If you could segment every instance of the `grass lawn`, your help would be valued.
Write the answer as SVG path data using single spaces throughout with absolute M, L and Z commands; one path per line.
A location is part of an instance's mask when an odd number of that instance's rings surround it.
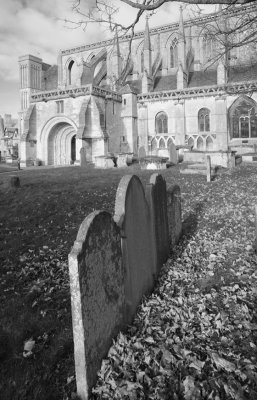
M 256 399 L 257 322 L 256 317 L 257 293 L 256 256 L 252 247 L 254 239 L 254 205 L 257 201 L 257 168 L 253 166 L 243 166 L 219 175 L 210 185 L 203 176 L 180 175 L 178 165 L 162 172 L 168 184 L 178 183 L 181 187 L 184 228 L 184 237 L 164 269 L 153 295 L 143 303 L 134 324 L 125 335 L 120 335 L 111 350 L 108 359 L 103 365 L 95 391 L 94 398 L 113 399 L 202 399 Z M 75 239 L 80 223 L 92 210 L 103 209 L 113 212 L 116 189 L 120 179 L 125 174 L 136 173 L 146 183 L 152 173 L 134 168 L 106 170 L 84 169 L 76 167 L 49 169 L 34 169 L 16 172 L 21 182 L 21 187 L 16 189 L 10 187 L 10 174 L 0 174 L 0 260 L 1 264 L 0 391 L 1 400 L 30 400 L 71 399 L 75 394 L 74 365 L 67 256 Z M 31 355 L 23 353 L 24 342 L 36 341 Z

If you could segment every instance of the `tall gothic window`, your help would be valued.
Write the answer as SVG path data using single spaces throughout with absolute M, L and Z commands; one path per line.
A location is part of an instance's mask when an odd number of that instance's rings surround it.
M 176 38 L 174 38 L 171 44 L 170 49 L 170 68 L 174 68 L 178 66 L 178 48 L 177 46 L 178 42 Z
M 231 107 L 229 112 L 230 132 L 232 138 L 240 138 L 244 139 L 249 138 L 257 138 L 257 105 L 251 98 L 243 97 L 236 100 L 234 104 Z
M 72 83 L 72 68 L 74 64 L 74 63 L 73 59 L 72 62 L 71 60 L 68 66 L 68 85 L 71 85 Z
M 206 63 L 212 60 L 212 59 L 215 55 L 215 47 L 216 45 L 215 40 L 211 35 L 205 34 L 203 37 L 203 62 Z
M 159 134 L 164 133 L 168 133 L 168 118 L 166 113 L 165 112 L 161 112 L 156 115 L 155 122 L 156 133 Z
M 210 111 L 206 108 L 201 108 L 198 114 L 198 128 L 199 132 L 209 132 L 210 130 Z

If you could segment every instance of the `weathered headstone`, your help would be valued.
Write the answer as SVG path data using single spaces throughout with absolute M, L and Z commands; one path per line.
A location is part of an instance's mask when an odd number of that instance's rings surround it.
M 172 249 L 177 243 L 182 233 L 182 229 L 181 206 L 181 195 L 180 188 L 177 184 L 167 188 L 167 209 L 168 219 L 169 239 Z
M 169 234 L 168 229 L 167 206 L 167 198 L 166 183 L 162 176 L 158 174 L 153 174 L 150 179 L 150 183 L 146 187 L 146 197 L 149 205 L 152 218 L 154 233 L 155 240 L 156 244 L 157 262 L 157 274 L 161 267 L 166 261 L 168 257 L 169 253 Z
M 152 235 L 151 224 L 151 217 L 145 195 L 144 189 L 139 178 L 135 175 L 131 176 L 127 175 L 122 178 L 118 187 L 115 202 L 115 211 L 114 220 L 121 229 L 122 245 L 122 256 L 125 267 L 126 278 L 125 281 L 125 292 L 128 321 L 130 323 L 143 296 L 148 293 L 153 289 L 154 279 L 156 269 L 153 249 L 155 245 Z
M 20 187 L 20 180 L 18 176 L 11 176 L 11 178 L 10 182 L 12 187 L 18 187 L 16 188 Z
M 172 142 L 170 142 L 169 147 L 169 160 L 171 163 L 176 164 L 178 163 L 178 157 L 176 147 L 174 143 Z
M 206 172 L 207 182 L 211 182 L 211 158 L 208 154 L 206 157 Z
M 90 389 L 95 383 L 97 372 L 100 368 L 102 359 L 106 356 L 113 338 L 123 326 L 125 297 L 124 290 L 124 272 L 121 257 L 121 250 L 119 230 L 109 213 L 102 211 L 97 211 L 90 214 L 81 225 L 75 242 L 69 257 L 69 266 L 72 312 L 74 343 L 74 349 L 77 391 L 82 400 L 87 400 Z
M 121 180 L 117 190 L 115 204 L 115 214 L 113 218 L 107 211 L 95 211 L 86 218 L 81 225 L 74 245 L 69 255 L 69 265 L 75 364 L 77 388 L 78 395 L 83 400 L 88 400 L 91 389 L 96 380 L 97 372 L 100 368 L 102 359 L 106 356 L 114 338 L 121 329 L 131 323 L 143 296 L 151 292 L 154 286 L 154 281 L 162 263 L 167 260 L 169 249 L 168 235 L 173 246 L 177 242 L 181 233 L 181 214 L 180 189 L 176 185 L 168 191 L 168 205 L 166 195 L 166 182 L 159 174 L 153 174 L 145 192 L 140 179 L 136 176 L 124 176 Z

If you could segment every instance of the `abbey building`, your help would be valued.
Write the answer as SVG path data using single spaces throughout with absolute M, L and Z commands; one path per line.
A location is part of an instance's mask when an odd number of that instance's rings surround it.
M 57 65 L 49 65 L 33 55 L 27 55 L 19 57 L 21 106 L 20 119 L 21 138 L 20 147 L 21 165 L 26 166 L 38 160 L 44 165 L 87 164 L 101 165 L 108 154 L 132 154 L 139 157 L 150 155 L 168 156 L 171 144 L 190 146 L 194 151 L 227 152 L 234 150 L 238 152 L 248 152 L 257 142 L 257 48 L 255 43 L 225 51 L 226 42 L 224 26 L 229 19 L 234 24 L 256 11 L 256 6 L 233 7 L 229 15 L 212 14 L 192 20 L 184 20 L 181 10 L 179 22 L 149 29 L 150 20 L 146 19 L 145 31 L 134 34 L 130 51 L 130 36 L 120 37 L 116 34 L 114 39 L 59 51 Z M 213 31 L 219 27 L 220 36 Z

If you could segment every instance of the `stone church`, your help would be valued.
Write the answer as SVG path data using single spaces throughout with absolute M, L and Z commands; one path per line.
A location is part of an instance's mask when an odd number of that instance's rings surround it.
M 137 157 L 150 156 L 168 156 L 170 145 L 192 147 L 192 154 L 207 153 L 228 154 L 232 151 L 244 153 L 249 152 L 257 142 L 257 48 L 255 43 L 247 46 L 233 48 L 226 56 L 222 56 L 223 42 L 217 39 L 212 28 L 219 26 L 222 32 L 227 21 L 232 21 L 232 25 L 256 12 L 256 6 L 233 7 L 229 15 L 216 13 L 184 21 L 181 9 L 179 22 L 150 29 L 147 17 L 144 32 L 138 32 L 133 37 L 127 36 L 118 37 L 117 32 L 114 39 L 59 51 L 57 65 L 49 65 L 33 55 L 27 55 L 19 57 L 21 110 L 20 114 L 20 127 L 21 135 L 20 150 L 21 166 L 29 166 L 37 161 L 45 165 L 85 164 L 90 163 L 101 167 L 110 154 L 117 156 L 127 154 Z

